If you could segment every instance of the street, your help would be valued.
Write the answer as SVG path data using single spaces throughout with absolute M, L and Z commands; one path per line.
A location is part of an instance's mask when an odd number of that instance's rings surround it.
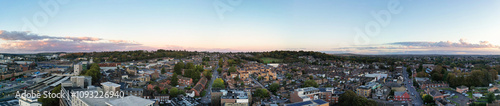
M 216 66 L 217 67 L 212 70 L 213 71 L 212 76 L 207 88 L 205 89 L 206 93 L 204 97 L 202 97 L 201 102 L 205 104 L 211 103 L 211 93 L 212 85 L 215 79 L 219 77 L 218 74 L 217 70 L 219 67 L 218 63 Z
M 403 67 L 403 71 L 404 81 L 405 87 L 407 88 L 408 92 L 411 96 L 411 101 L 413 105 L 417 106 L 421 106 L 423 105 L 423 101 L 420 96 L 418 92 L 416 90 L 414 86 L 413 88 L 413 79 L 410 79 L 406 70 L 407 67 Z

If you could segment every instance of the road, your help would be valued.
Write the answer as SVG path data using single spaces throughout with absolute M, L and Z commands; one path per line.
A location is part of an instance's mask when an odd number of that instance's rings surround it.
M 417 106 L 421 106 L 423 105 L 423 101 L 413 85 L 413 79 L 410 79 L 406 70 L 407 67 L 403 67 L 403 71 L 404 81 L 405 86 L 409 92 L 407 92 L 411 95 L 414 94 L 411 98 L 412 100 L 411 101 L 413 105 Z
M 216 63 L 216 69 L 215 67 L 212 71 L 212 73 L 213 71 L 212 76 L 207 88 L 204 90 L 207 91 L 204 97 L 202 97 L 201 102 L 205 104 L 211 103 L 211 97 L 212 85 L 215 79 L 219 77 L 217 70 L 219 67 L 218 63 L 217 65 Z

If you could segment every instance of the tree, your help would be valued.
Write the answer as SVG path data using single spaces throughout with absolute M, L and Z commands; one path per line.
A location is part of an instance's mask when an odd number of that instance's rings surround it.
M 406 70 L 410 77 L 411 76 L 412 76 L 411 68 L 407 68 L 407 70 Z
M 389 94 L 390 96 L 394 96 L 394 92 L 396 91 L 392 90 L 391 90 Z
M 189 62 L 185 65 L 185 69 L 195 69 L 195 67 L 193 63 Z
M 160 87 L 156 86 L 155 85 L 154 89 L 156 92 L 160 92 Z
M 431 96 L 427 94 L 425 94 L 422 96 L 422 100 L 427 104 L 428 103 L 434 103 L 434 98 Z
M 292 79 L 293 75 L 289 73 L 288 72 L 285 76 L 286 78 L 291 79 Z
M 203 66 L 199 65 L 195 67 L 195 70 L 199 72 L 203 72 L 204 70 Z
M 414 77 L 413 82 L 413 86 L 418 87 L 418 83 Z
M 239 76 L 240 77 L 239 75 L 234 78 L 235 81 L 239 81 L 240 80 Z
M 222 69 L 223 68 L 218 68 L 217 71 L 219 73 L 221 73 Z
M 233 72 L 237 72 L 236 68 L 233 66 L 231 66 L 228 71 L 232 73 Z
M 279 85 L 278 83 L 272 83 L 269 88 L 271 92 L 276 93 L 278 91 Z
M 165 74 L 166 72 L 165 68 L 161 68 L 161 74 Z
M 223 60 L 221 59 L 220 58 L 218 63 L 219 67 L 223 67 Z
M 420 72 L 424 70 L 423 68 L 423 64 L 421 64 L 423 63 L 419 64 L 419 66 L 417 70 L 417 72 Z
M 203 74 L 207 79 L 211 79 L 212 75 L 212 72 L 209 70 L 205 70 L 204 69 Z
M 487 94 L 487 99 L 488 103 L 493 103 L 491 102 L 495 101 L 495 95 L 494 94 L 490 92 L 490 93 Z
M 261 98 L 261 99 L 270 97 L 270 95 L 268 91 L 266 90 L 268 89 L 258 88 L 257 89 L 254 93 L 254 97 L 258 97 Z
M 421 71 L 417 73 L 417 77 L 428 77 L 428 75 L 425 71 Z
M 441 81 L 442 77 L 442 75 L 437 73 L 433 73 L 431 76 L 432 80 L 437 81 Z
M 99 83 L 99 81 L 102 75 L 101 74 L 99 65 L 97 63 L 93 63 L 92 65 L 91 63 L 91 68 L 89 70 L 85 71 L 85 74 L 83 75 L 88 76 L 92 77 L 92 82 L 95 83 Z
M 369 67 L 367 68 L 371 69 L 375 69 L 374 65 L 369 65 Z
M 44 95 L 42 95 L 41 98 L 38 98 L 38 101 L 42 103 L 42 105 L 53 106 L 59 105 L 59 99 L 57 98 L 48 98 Z M 61 89 L 61 85 L 59 85 L 55 87 L 51 92 L 52 93 L 60 93 Z
M 201 61 L 210 61 L 210 57 L 205 57 L 201 59 L 203 60 Z
M 319 85 L 313 80 L 306 80 L 304 83 L 303 87 L 318 87 Z
M 185 92 L 181 89 L 179 89 L 175 87 L 174 87 L 169 90 L 170 92 L 170 96 L 175 97 L 177 97 L 179 95 L 184 95 Z
M 357 94 L 350 90 L 346 90 L 343 94 L 340 95 L 339 100 L 339 105 L 342 106 L 375 106 L 378 104 L 374 101 L 372 100 L 367 100 L 367 98 L 361 96 L 355 95 Z
M 178 80 L 177 75 L 175 72 L 171 78 L 170 85 L 173 86 L 177 86 L 178 84 Z
M 163 89 L 165 90 L 162 90 L 161 94 L 168 94 L 169 92 L 167 88 Z
M 180 63 L 175 64 L 174 69 L 174 73 L 182 75 L 182 70 L 184 67 L 184 63 L 182 62 L 178 62 Z
M 212 86 L 213 88 L 217 88 L 224 89 L 225 87 L 224 82 L 221 78 L 218 78 L 213 82 Z
M 256 79 L 259 81 L 263 80 L 263 78 L 264 77 L 260 76 Z

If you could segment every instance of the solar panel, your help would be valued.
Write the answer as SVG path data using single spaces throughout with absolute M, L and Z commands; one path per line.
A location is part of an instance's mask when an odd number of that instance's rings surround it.
M 312 100 L 316 103 L 319 104 L 323 104 L 328 103 L 326 101 L 319 99 L 317 100 Z
M 300 102 L 292 104 L 288 104 L 287 106 L 300 106 L 309 105 L 313 103 L 310 101 L 303 101 L 305 102 Z

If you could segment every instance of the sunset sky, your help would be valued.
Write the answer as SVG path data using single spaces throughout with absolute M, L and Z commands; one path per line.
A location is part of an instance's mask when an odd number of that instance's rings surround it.
M 74 52 L 129 50 L 150 50 L 163 49 L 207 51 L 252 51 L 293 50 L 320 51 L 328 53 L 389 54 L 500 54 L 500 1 L 496 0 L 385 0 L 230 0 L 189 0 L 166 1 L 152 0 L 148 1 L 130 0 L 88 0 L 84 1 L 68 0 L 36 0 L 32 1 L 10 0 L 0 0 L 0 53 Z

